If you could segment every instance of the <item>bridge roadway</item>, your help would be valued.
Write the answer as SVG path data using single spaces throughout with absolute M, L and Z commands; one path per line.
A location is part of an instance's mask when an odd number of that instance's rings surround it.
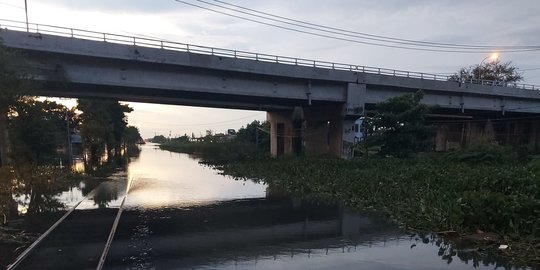
M 43 25 L 31 25 L 31 30 L 26 33 L 26 26 L 19 22 L 0 20 L 0 38 L 4 46 L 21 51 L 24 58 L 22 68 L 31 78 L 42 82 L 43 87 L 37 90 L 37 94 L 62 97 L 93 97 L 114 98 L 126 101 L 256 110 L 267 111 L 271 127 L 271 153 L 275 155 L 294 152 L 302 147 L 308 155 L 329 153 L 338 156 L 349 157 L 354 135 L 353 126 L 355 120 L 374 104 L 392 97 L 421 90 L 425 93 L 422 103 L 437 107 L 437 117 L 471 118 L 480 115 L 484 118 L 499 118 L 509 116 L 535 115 L 540 113 L 540 93 L 535 85 L 516 85 L 487 81 L 463 82 L 449 81 L 447 77 L 438 75 L 334 63 L 198 46 L 186 44 Z M 448 139 L 443 130 L 440 136 L 440 147 L 446 148 Z M 479 133 L 470 127 L 466 133 Z

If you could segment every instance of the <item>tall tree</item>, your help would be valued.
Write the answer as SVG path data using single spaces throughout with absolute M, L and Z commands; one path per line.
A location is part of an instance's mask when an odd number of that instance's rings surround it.
M 91 163 L 96 163 L 104 153 L 108 153 L 110 158 L 113 155 L 119 155 L 121 148 L 123 135 L 127 126 L 127 120 L 126 113 L 133 111 L 129 106 L 121 104 L 116 100 L 90 99 L 79 99 L 77 107 L 83 113 L 80 115 L 81 121 L 81 134 L 83 142 L 83 146 L 88 152 L 91 159 Z
M 426 124 L 426 115 L 431 109 L 420 102 L 423 97 L 423 93 L 419 91 L 413 94 L 408 94 L 392 98 L 380 103 L 376 104 L 375 115 L 370 118 L 366 118 L 366 124 L 368 128 L 368 145 L 377 146 L 381 147 L 380 154 L 401 157 L 406 157 L 413 153 L 421 151 L 428 150 L 433 144 L 433 131 L 431 127 Z
M 523 80 L 523 76 L 518 72 L 518 68 L 514 66 L 509 62 L 502 63 L 498 60 L 495 61 L 461 68 L 458 72 L 451 76 L 450 80 L 456 81 L 465 80 L 465 81 L 472 80 L 486 80 L 510 83 L 517 82 Z
M 14 52 L 8 50 L 0 45 L 0 166 L 7 163 L 8 136 L 7 135 L 8 120 L 7 116 L 10 109 L 28 88 L 28 80 L 13 68 L 15 63 L 21 62 L 20 61 Z
M 32 98 L 22 98 L 12 107 L 10 115 L 10 129 L 11 154 L 12 158 L 17 164 L 30 163 L 38 165 L 57 162 L 58 156 L 57 151 L 60 147 L 68 149 L 67 140 L 68 133 L 66 121 L 71 121 L 70 126 L 75 128 L 74 112 L 69 110 L 63 105 L 49 101 L 38 101 Z

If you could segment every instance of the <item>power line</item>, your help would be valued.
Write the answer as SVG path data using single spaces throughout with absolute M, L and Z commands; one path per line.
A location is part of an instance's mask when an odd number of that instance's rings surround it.
M 259 114 L 253 114 L 251 115 L 239 118 L 222 121 L 210 123 L 189 124 L 169 124 L 161 123 L 172 127 L 186 127 L 199 126 L 218 125 L 223 125 L 232 123 L 249 118 L 252 118 L 258 115 Z M 147 123 L 152 124 L 156 124 L 156 122 L 136 121 L 137 122 Z
M 532 68 L 522 69 L 518 69 L 518 71 L 529 71 L 540 70 L 540 67 L 536 67 L 538 68 Z
M 451 48 L 482 49 L 500 49 L 504 48 L 511 49 L 539 49 L 540 45 L 478 45 L 460 44 L 446 43 L 430 42 L 397 38 L 379 35 L 370 34 L 322 25 L 294 19 L 260 11 L 253 9 L 228 3 L 224 1 L 216 0 L 211 0 L 228 6 L 229 6 L 259 14 L 267 15 L 265 16 L 259 16 L 248 12 L 244 12 L 219 5 L 209 3 L 203 0 L 197 0 L 197 1 L 222 8 L 257 17 L 302 27 L 326 32 L 355 37 L 386 42 L 391 42 L 401 44 L 407 44 L 411 45 L 432 47 Z M 272 18 L 278 18 L 284 20 L 277 20 Z
M 16 5 L 3 2 L 0 2 L 0 5 L 8 6 L 10 7 L 24 10 L 26 8 Z
M 195 4 L 180 0 L 174 0 L 174 1 L 202 9 L 214 12 L 220 14 L 256 23 L 273 27 L 305 34 L 333 39 L 338 40 L 357 43 L 382 47 L 404 49 L 420 51 L 442 52 L 451 53 L 486 53 L 491 51 L 486 50 L 470 51 L 478 48 L 454 48 L 454 50 L 438 49 L 423 48 L 385 44 L 380 43 L 357 40 L 348 38 L 340 37 L 303 30 L 275 24 L 261 21 L 225 12 L 210 8 Z M 535 47 L 530 47 L 530 49 L 499 50 L 505 52 L 520 52 L 535 51 L 540 50 L 540 46 Z M 252 16 L 256 16 L 256 15 L 245 13 L 242 14 L 247 14 Z M 413 46 L 419 46 L 417 45 L 410 45 Z M 239 11 L 235 12 L 243 13 Z M 201 2 L 208 3 L 203 1 Z

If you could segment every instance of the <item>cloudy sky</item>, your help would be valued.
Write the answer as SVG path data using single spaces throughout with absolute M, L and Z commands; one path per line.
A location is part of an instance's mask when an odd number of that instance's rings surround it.
M 28 0 L 29 18 L 30 22 L 130 35 L 148 36 L 185 43 L 337 62 L 396 69 L 445 74 L 453 72 L 461 67 L 480 63 L 487 56 L 487 52 L 469 54 L 459 53 L 418 51 L 388 48 L 320 37 L 281 29 L 215 13 L 172 0 Z M 222 0 L 229 3 L 290 18 L 352 31 L 398 38 L 443 43 L 485 45 L 540 45 L 540 5 L 538 0 L 484 0 L 459 1 L 455 0 L 328 0 L 324 1 L 302 0 L 291 1 L 279 0 L 258 1 L 236 0 Z M 174 135 L 188 133 L 203 134 L 206 129 L 222 132 L 229 128 L 238 128 L 255 119 L 265 120 L 265 112 L 243 111 L 130 103 L 135 110 L 129 117 L 130 124 L 138 126 L 146 138 L 158 133 L 168 135 L 169 131 Z M 500 54 L 501 61 L 510 61 L 521 70 L 527 83 L 540 85 L 540 50 L 525 52 Z M 0 19 L 24 20 L 24 0 L 0 0 Z M 195 0 L 182 0 L 188 3 L 209 7 L 206 3 Z M 204 0 L 209 3 L 220 4 L 211 0 Z

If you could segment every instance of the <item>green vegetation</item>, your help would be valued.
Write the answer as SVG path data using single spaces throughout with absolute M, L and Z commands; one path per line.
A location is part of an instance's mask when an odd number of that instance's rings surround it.
M 168 140 L 163 136 L 159 135 L 153 138 L 151 142 L 160 143 L 160 148 L 171 151 L 193 154 L 200 154 L 204 155 L 206 159 L 212 159 L 213 162 L 219 163 L 234 160 L 240 160 L 269 155 L 270 143 L 270 139 L 269 134 L 265 131 L 269 130 L 269 122 L 264 122 L 254 121 L 239 129 L 236 134 L 229 134 L 227 135 L 219 134 L 212 135 L 210 131 L 206 136 L 199 138 L 190 137 L 186 135 Z
M 54 102 L 46 101 L 41 102 L 31 98 L 26 97 L 18 99 L 11 107 L 9 129 L 11 148 L 11 157 L 13 164 L 35 164 L 39 165 L 50 164 L 58 164 L 58 159 L 63 159 L 67 164 L 67 154 L 59 155 L 58 148 L 68 149 L 66 121 L 71 121 L 70 126 L 75 128 L 78 124 L 75 115 L 74 110 L 69 110 L 64 106 Z
M 116 100 L 88 99 L 79 99 L 77 109 L 82 111 L 81 117 L 81 135 L 83 143 L 83 148 L 87 150 L 89 154 L 91 164 L 98 164 L 100 157 L 106 154 L 109 158 L 121 156 L 121 151 L 127 126 L 127 118 L 125 114 L 134 111 L 129 106 L 121 104 Z
M 488 151 L 496 154 L 479 154 L 467 151 L 462 151 L 445 154 L 427 154 L 408 159 L 387 158 L 358 159 L 351 161 L 328 158 L 288 157 L 279 159 L 268 158 L 215 165 L 226 174 L 241 178 L 258 179 L 295 197 L 311 200 L 333 201 L 354 208 L 365 210 L 371 210 L 384 213 L 397 222 L 407 228 L 419 231 L 453 231 L 461 233 L 474 232 L 478 230 L 495 233 L 504 237 L 505 241 L 517 241 L 522 245 L 531 243 L 533 248 L 527 251 L 517 248 L 517 243 L 515 249 L 526 253 L 529 260 L 534 260 L 534 249 L 539 249 L 540 239 L 540 180 L 537 175 L 540 163 L 537 158 L 523 163 L 518 154 L 507 150 L 494 149 Z
M 487 80 L 512 83 L 517 82 L 523 80 L 523 76 L 518 71 L 518 67 L 512 66 L 511 62 L 502 63 L 498 60 L 492 62 L 488 62 L 481 64 L 462 68 L 455 74 L 451 76 L 450 80 L 454 81 L 469 80 Z
M 426 124 L 426 114 L 430 112 L 430 108 L 420 102 L 423 97 L 423 93 L 419 91 L 413 94 L 407 94 L 389 99 L 376 105 L 374 117 L 366 118 L 365 122 L 367 133 L 367 139 L 359 147 L 357 152 L 362 153 L 362 148 L 375 148 L 380 149 L 379 154 L 383 156 L 407 157 L 412 154 L 430 149 L 433 144 L 433 128 Z

